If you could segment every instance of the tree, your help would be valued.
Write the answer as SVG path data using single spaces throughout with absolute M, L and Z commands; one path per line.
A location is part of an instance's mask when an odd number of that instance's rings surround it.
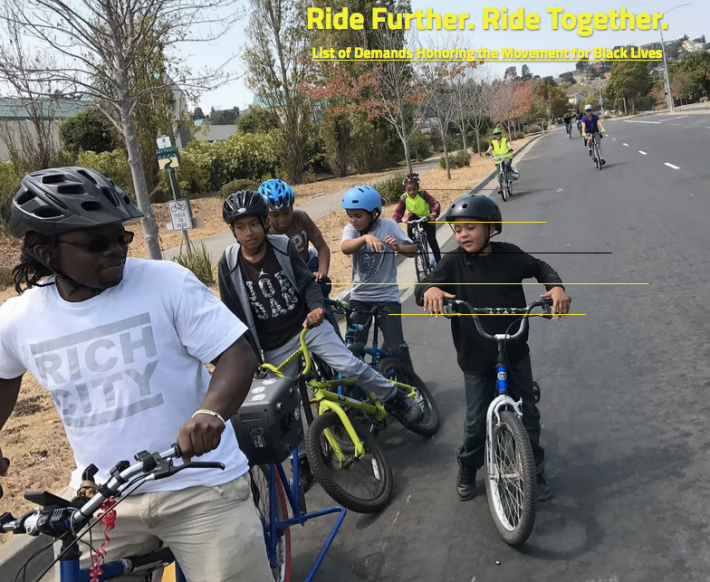
M 427 96 L 413 70 L 412 63 L 408 60 L 387 60 L 373 63 L 373 86 L 381 116 L 395 128 L 404 148 L 404 155 L 409 173 L 413 172 L 409 143 L 410 138 L 420 126 L 426 114 Z M 378 38 L 376 48 L 381 50 L 396 51 L 401 44 L 402 32 L 387 28 Z M 397 6 L 397 12 L 410 12 L 409 2 L 403 2 Z
M 99 153 L 112 151 L 118 147 L 118 141 L 116 137 L 116 129 L 106 118 L 102 113 L 92 108 L 88 108 L 64 120 L 60 125 L 60 134 L 63 148 L 76 156 L 81 150 Z
M 209 115 L 210 124 L 215 125 L 231 125 L 235 123 L 240 114 L 239 107 L 233 107 L 232 109 L 220 110 L 216 110 L 213 106 Z
M 0 135 L 5 143 L 16 169 L 25 172 L 47 168 L 56 153 L 56 145 L 53 138 L 56 112 L 60 105 L 59 100 L 54 94 L 55 85 L 50 81 L 16 73 L 18 69 L 22 70 L 38 66 L 49 68 L 56 66 L 54 58 L 49 52 L 38 52 L 33 55 L 26 51 L 21 27 L 15 22 L 6 22 L 4 28 L 9 40 L 8 44 L 0 43 L 0 81 L 5 81 L 16 95 L 16 117 L 27 117 L 27 120 L 16 123 L 0 120 Z
M 576 70 L 584 70 L 588 68 L 589 66 L 589 61 L 586 59 L 582 59 L 576 63 Z
M 308 160 L 308 143 L 313 113 L 311 102 L 301 87 L 307 77 L 308 62 L 303 56 L 307 49 L 300 13 L 294 0 L 250 0 L 252 12 L 247 34 L 251 44 L 244 54 L 247 67 L 247 84 L 266 105 L 277 112 L 280 129 L 280 147 L 284 156 L 284 165 L 289 180 L 295 184 L 301 183 Z
M 576 84 L 576 80 L 572 72 L 565 72 L 560 75 L 560 78 L 566 82 L 569 83 L 570 86 Z
M 269 133 L 271 130 L 278 129 L 279 125 L 278 115 L 271 109 L 252 106 L 244 113 L 239 116 L 236 121 L 237 131 L 243 133 Z
M 469 129 L 477 129 L 477 112 L 475 109 L 479 106 L 476 102 L 476 94 L 479 90 L 476 81 L 476 71 L 481 63 L 473 62 L 465 62 L 456 75 L 451 80 L 452 87 L 454 91 L 456 114 L 453 121 L 461 134 L 463 143 L 463 151 L 468 153 L 467 133 Z M 478 130 L 477 133 L 477 151 L 480 142 L 478 138 Z
M 632 105 L 632 109 L 635 113 L 635 105 L 637 100 L 642 97 L 649 94 L 652 86 L 652 81 L 645 63 L 641 61 L 618 61 L 613 64 L 609 81 L 605 89 L 607 94 L 614 102 L 616 109 L 620 103 L 626 99 L 631 100 Z
M 707 76 L 710 71 L 710 53 L 700 51 L 684 55 L 679 61 L 671 65 L 670 69 L 671 81 L 674 74 L 684 74 L 683 78 L 684 82 L 682 91 L 687 98 L 693 95 L 698 99 L 703 96 L 710 97 L 710 81 Z
M 156 220 L 152 210 L 136 122 L 136 108 L 157 92 L 174 86 L 174 82 L 166 75 L 149 86 L 142 85 L 141 67 L 144 59 L 151 59 L 156 52 L 188 41 L 213 41 L 227 31 L 240 14 L 229 9 L 234 4 L 230 0 L 76 0 L 70 4 L 62 0 L 44 0 L 36 4 L 20 0 L 4 0 L 0 10 L 0 17 L 6 24 L 15 26 L 39 48 L 49 50 L 63 60 L 53 67 L 33 63 L 10 61 L 10 69 L 15 77 L 24 76 L 36 82 L 52 82 L 61 96 L 73 98 L 85 96 L 106 115 L 123 136 L 128 155 L 137 203 L 144 216 L 141 221 L 149 258 L 162 259 Z M 171 59 L 172 77 L 194 92 L 214 87 L 228 79 L 222 65 L 193 76 L 176 54 Z M 219 19 L 210 15 L 214 10 L 220 10 Z
M 510 124 L 515 108 L 515 83 L 497 80 L 492 84 L 491 115 L 494 123 L 499 124 L 506 124 L 510 134 Z
M 202 109 L 199 106 L 194 109 L 192 116 L 192 119 L 195 120 L 205 119 L 205 116 Z
M 517 72 L 517 68 L 515 66 L 511 66 L 506 69 L 504 75 L 504 79 L 507 80 L 513 80 L 518 78 Z
M 532 80 L 533 76 L 528 65 L 526 64 L 522 66 L 520 79 L 523 81 L 528 81 Z
M 538 110 L 545 112 L 548 119 L 562 116 L 569 109 L 569 103 L 566 95 L 560 87 L 556 86 L 550 77 L 546 77 L 534 87 L 533 92 Z

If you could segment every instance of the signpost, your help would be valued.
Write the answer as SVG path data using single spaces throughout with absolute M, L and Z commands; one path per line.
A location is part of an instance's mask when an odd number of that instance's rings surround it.
M 177 148 L 172 147 L 169 136 L 162 136 L 157 139 L 158 150 L 157 148 L 156 153 L 160 169 L 167 171 L 170 185 L 173 197 L 173 201 L 169 202 L 168 207 L 171 219 L 173 230 L 182 230 L 185 244 L 189 255 L 193 254 L 187 231 L 193 228 L 193 220 L 190 205 L 188 199 L 178 199 L 179 185 L 175 171 L 175 168 L 179 167 L 179 161 Z

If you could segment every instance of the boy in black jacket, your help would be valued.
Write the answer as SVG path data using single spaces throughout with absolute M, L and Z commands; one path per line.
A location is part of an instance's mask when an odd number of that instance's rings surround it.
M 445 219 L 452 224 L 459 248 L 445 255 L 430 276 L 415 291 L 417 302 L 432 314 L 443 314 L 443 298 L 459 298 L 477 308 L 492 307 L 525 307 L 527 303 L 521 282 L 525 279 L 534 277 L 547 288 L 543 296 L 553 299 L 553 313 L 559 319 L 569 312 L 570 298 L 566 293 L 559 275 L 546 263 L 529 255 L 510 243 L 490 243 L 490 237 L 501 232 L 502 215 L 496 203 L 486 195 L 467 195 L 457 199 L 451 206 Z M 460 499 L 464 501 L 474 498 L 476 470 L 484 466 L 484 459 L 487 409 L 494 395 L 496 381 L 497 345 L 479 335 L 471 318 L 461 317 L 450 320 L 459 365 L 463 372 L 466 395 L 466 414 L 463 443 L 458 450 L 459 471 L 457 489 Z M 535 403 L 532 371 L 526 332 L 518 341 L 511 342 L 508 347 L 510 388 L 523 399 L 523 423 L 530 438 L 537 469 L 538 501 L 547 501 L 553 494 L 544 474 L 545 453 L 540 444 L 540 413 Z M 491 335 L 518 332 L 520 322 L 512 323 L 510 317 L 498 315 L 483 315 L 478 318 Z
M 257 191 L 239 191 L 228 196 L 223 205 L 223 219 L 229 224 L 237 242 L 226 249 L 218 264 L 218 276 L 221 299 L 232 312 L 250 327 L 247 335 L 252 345 L 265 362 L 278 366 L 298 348 L 300 332 L 307 327 L 312 328 L 305 337 L 308 348 L 328 365 L 376 396 L 397 418 L 409 424 L 417 424 L 423 417 L 423 409 L 391 382 L 353 354 L 338 337 L 332 325 L 321 325 L 324 319 L 323 295 L 311 272 L 293 243 L 286 235 L 266 235 L 265 226 L 268 208 L 265 198 Z M 293 361 L 282 372 L 294 378 L 298 372 L 298 361 Z

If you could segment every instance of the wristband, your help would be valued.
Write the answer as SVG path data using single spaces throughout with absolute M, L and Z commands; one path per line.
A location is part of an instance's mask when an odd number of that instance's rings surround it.
M 208 409 L 199 409 L 192 415 L 192 419 L 193 418 L 199 414 L 206 414 L 217 418 L 223 422 L 226 426 L 226 423 L 223 417 L 218 413 L 212 410 Z

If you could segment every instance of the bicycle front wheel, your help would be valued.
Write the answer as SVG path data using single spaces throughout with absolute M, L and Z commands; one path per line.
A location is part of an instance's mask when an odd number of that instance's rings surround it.
M 424 412 L 424 417 L 420 423 L 410 426 L 405 424 L 404 426 L 413 433 L 423 436 L 430 437 L 437 433 L 440 423 L 439 412 L 435 401 L 431 393 L 425 383 L 411 369 L 396 358 L 385 358 L 378 363 L 377 369 L 381 374 L 387 378 L 406 385 L 416 388 L 419 394 L 417 399 Z
M 417 245 L 418 249 L 417 255 L 415 257 L 415 269 L 418 282 L 422 282 L 430 273 L 433 270 L 430 261 L 430 252 L 428 242 L 423 235 L 418 241 Z
M 265 537 L 267 545 L 267 556 L 271 562 L 272 556 L 272 550 L 269 546 L 273 547 L 275 563 L 271 564 L 272 574 L 275 582 L 291 582 L 291 543 L 290 532 L 288 528 L 276 532 L 277 538 L 275 542 L 269 543 L 270 525 L 272 521 L 283 521 L 288 519 L 288 505 L 283 485 L 277 473 L 275 480 L 276 489 L 274 493 L 275 499 L 275 515 L 271 516 L 270 505 L 269 474 L 269 466 L 258 466 L 250 468 L 252 496 L 260 519 L 265 530 Z
M 499 183 L 501 194 L 503 201 L 507 201 L 508 197 L 508 194 L 507 181 L 502 178 L 499 179 Z
M 358 513 L 377 513 L 386 507 L 391 500 L 393 491 L 393 476 L 390 462 L 373 435 L 357 422 L 351 423 L 358 437 L 365 449 L 365 456 L 359 459 L 354 456 L 355 447 L 344 447 L 337 442 L 340 438 L 349 437 L 336 413 L 328 412 L 317 417 L 310 427 L 306 437 L 306 452 L 313 475 L 327 494 L 344 507 Z M 331 441 L 340 447 L 341 458 L 333 451 Z
M 497 529 L 506 543 L 514 547 L 523 544 L 530 536 L 534 526 L 536 511 L 536 470 L 530 441 L 521 420 L 514 412 L 504 411 L 500 413 L 500 422 L 494 429 L 494 435 L 487 435 L 487 449 L 493 448 L 493 465 L 487 460 L 486 490 L 490 509 Z

